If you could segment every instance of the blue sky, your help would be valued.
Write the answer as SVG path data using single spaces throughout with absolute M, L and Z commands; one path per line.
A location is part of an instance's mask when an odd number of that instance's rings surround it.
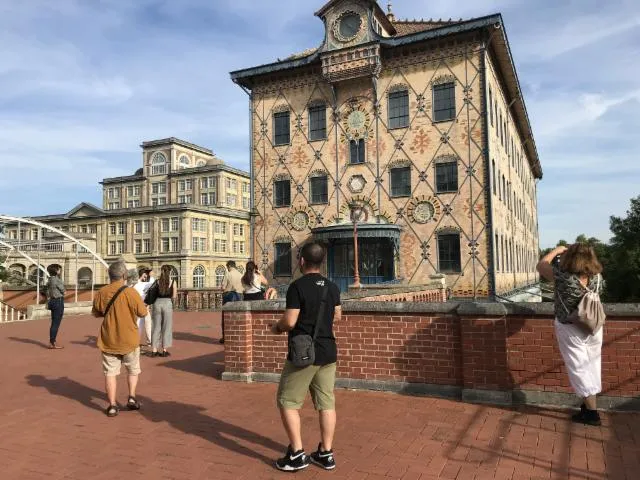
M 174 136 L 209 147 L 231 165 L 248 168 L 248 108 L 246 95 L 228 79 L 230 70 L 266 63 L 319 44 L 323 37 L 323 25 L 313 14 L 323 1 L 277 0 L 0 0 L 0 213 L 26 215 L 66 212 L 82 200 L 100 204 L 100 178 L 130 174 L 141 165 L 141 141 Z M 639 195 L 638 133 L 640 122 L 640 2 L 633 0 L 596 1 L 516 0 L 394 0 L 396 17 L 466 18 L 500 12 L 505 20 L 546 178 L 539 185 L 539 216 L 542 247 L 581 233 L 607 240 L 609 215 L 624 215 L 631 197 Z

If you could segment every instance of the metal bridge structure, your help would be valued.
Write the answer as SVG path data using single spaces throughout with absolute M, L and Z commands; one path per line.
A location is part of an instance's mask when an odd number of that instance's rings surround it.
M 47 270 L 41 263 L 42 258 L 45 254 L 64 250 L 63 246 L 71 244 L 75 253 L 75 271 L 78 275 L 79 253 L 91 256 L 93 265 L 91 272 L 91 291 L 93 299 L 96 271 L 96 265 L 99 263 L 108 269 L 108 265 L 95 250 L 70 234 L 54 227 L 30 218 L 12 216 L 0 214 L 0 257 L 4 257 L 4 261 L 1 266 L 8 269 L 10 263 L 10 259 L 17 255 L 22 258 L 31 266 L 35 266 L 35 282 L 30 282 L 26 271 L 23 279 L 28 283 L 35 283 L 36 291 L 36 304 L 40 303 L 40 292 L 44 284 L 43 280 L 49 277 Z M 78 288 L 79 280 L 76 276 L 75 287 L 75 302 L 78 302 Z M 7 236 L 7 231 L 17 229 L 17 234 L 13 237 Z M 24 233 L 26 228 L 35 235 L 29 239 Z M 45 240 L 46 236 L 54 236 L 56 240 Z

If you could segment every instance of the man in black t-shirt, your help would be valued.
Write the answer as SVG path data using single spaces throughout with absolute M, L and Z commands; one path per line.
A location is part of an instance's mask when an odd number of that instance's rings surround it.
M 305 468 L 312 462 L 327 470 L 335 469 L 332 445 L 336 422 L 334 391 L 337 355 L 336 341 L 333 332 L 333 322 L 339 320 L 341 315 L 340 291 L 335 284 L 320 274 L 320 269 L 325 257 L 325 248 L 315 241 L 303 246 L 300 253 L 300 268 L 304 275 L 289 286 L 286 302 L 286 310 L 281 320 L 271 327 L 274 334 L 288 332 L 289 340 L 298 335 L 317 335 L 314 343 L 315 355 L 315 364 L 302 368 L 296 368 L 288 357 L 281 375 L 277 398 L 282 420 L 290 440 L 290 444 L 284 457 L 276 461 L 276 468 L 285 471 L 295 471 Z M 319 414 L 322 439 L 316 452 L 307 457 L 302 445 L 299 410 L 303 406 L 307 391 L 311 392 L 313 403 Z M 323 318 L 318 318 L 323 294 L 327 288 Z

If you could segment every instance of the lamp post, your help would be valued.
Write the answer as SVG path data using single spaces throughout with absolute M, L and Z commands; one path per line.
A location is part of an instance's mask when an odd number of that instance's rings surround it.
M 353 235 L 354 237 L 354 282 L 352 286 L 354 288 L 361 288 L 359 269 L 359 264 L 357 226 L 358 221 L 362 218 L 363 210 L 361 207 L 353 207 L 351 214 L 351 219 L 353 223 L 354 231 Z

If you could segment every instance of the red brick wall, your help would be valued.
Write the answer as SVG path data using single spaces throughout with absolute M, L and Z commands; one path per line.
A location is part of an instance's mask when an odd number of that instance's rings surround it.
M 452 386 L 470 389 L 508 391 L 515 389 L 551 392 L 571 392 L 555 338 L 552 318 L 539 316 L 532 318 L 517 316 L 489 317 L 418 313 L 385 313 L 349 312 L 334 326 L 339 350 L 338 373 L 339 378 L 392 381 Z M 225 312 L 226 337 L 225 352 L 225 371 L 233 373 L 279 373 L 286 355 L 286 336 L 273 336 L 268 328 L 281 317 L 281 312 Z M 603 393 L 614 396 L 640 396 L 640 318 L 608 317 L 603 350 Z

